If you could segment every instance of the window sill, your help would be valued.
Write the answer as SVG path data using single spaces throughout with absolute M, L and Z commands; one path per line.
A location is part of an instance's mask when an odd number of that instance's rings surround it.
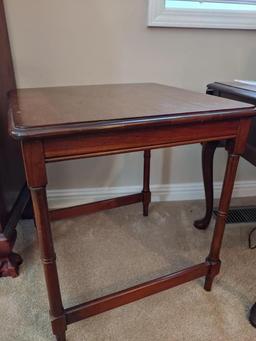
M 205 9 L 183 8 L 165 8 L 165 0 L 149 0 L 149 7 L 148 26 L 153 27 L 172 27 L 195 28 L 204 28 L 227 29 L 243 29 L 252 30 L 256 29 L 256 10 L 241 10 Z

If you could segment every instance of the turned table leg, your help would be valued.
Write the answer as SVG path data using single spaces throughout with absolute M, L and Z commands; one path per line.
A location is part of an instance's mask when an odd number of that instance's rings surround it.
M 63 308 L 56 263 L 56 259 L 49 220 L 46 193 L 45 187 L 33 188 L 31 186 L 31 191 L 32 199 L 35 215 L 39 245 L 41 253 L 41 260 L 43 265 L 48 295 L 52 327 L 53 333 L 58 341 L 65 341 L 66 322 Z
M 209 142 L 203 143 L 202 150 L 202 166 L 204 186 L 206 203 L 206 209 L 205 216 L 201 219 L 197 220 L 194 222 L 194 226 L 199 229 L 206 229 L 208 226 L 210 222 L 212 216 L 213 206 L 213 201 L 214 197 L 213 190 L 213 160 L 215 151 L 219 143 L 218 141 L 211 141 L 213 142 Z
M 225 225 L 230 203 L 235 180 L 238 165 L 240 156 L 243 154 L 246 144 L 248 133 L 250 128 L 251 122 L 246 120 L 240 120 L 240 128 L 237 137 L 233 140 L 228 140 L 226 144 L 226 149 L 228 152 L 228 158 L 222 190 L 218 211 L 214 232 L 209 254 L 206 260 L 211 265 L 206 277 L 204 286 L 205 290 L 210 291 L 214 277 L 219 273 L 221 263 L 219 258 L 222 241 L 224 233 Z
M 49 302 L 51 321 L 53 333 L 58 341 L 65 341 L 66 324 L 66 320 L 63 307 L 56 264 L 56 257 L 53 242 L 49 217 L 46 190 L 47 181 L 46 170 L 44 159 L 43 149 L 40 142 L 36 142 L 27 145 L 23 145 L 23 155 L 25 163 L 26 175 L 29 188 L 30 188 L 37 229 L 37 232 L 42 264 L 43 266 Z
M 232 193 L 236 175 L 236 172 L 239 160 L 239 155 L 233 153 L 233 151 L 229 153 L 223 185 L 219 206 L 218 211 L 215 227 L 209 255 L 206 260 L 211 264 L 216 266 L 211 267 L 206 277 L 204 289 L 210 291 L 214 277 L 218 274 L 220 267 L 220 258 L 219 260 L 221 246 L 224 232 L 226 218 L 227 216 Z
M 150 165 L 151 151 L 149 150 L 145 150 L 144 153 L 144 165 L 143 184 L 143 214 L 144 216 L 148 216 L 148 211 L 149 205 L 151 201 L 150 182 Z

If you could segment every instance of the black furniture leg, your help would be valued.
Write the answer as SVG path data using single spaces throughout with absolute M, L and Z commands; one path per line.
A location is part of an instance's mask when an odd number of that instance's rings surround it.
M 252 326 L 254 326 L 256 329 L 256 302 L 252 307 L 250 311 L 249 320 Z
M 22 214 L 22 219 L 34 219 L 34 215 L 32 202 L 31 197 L 30 197 L 26 206 L 24 209 L 23 213 Z

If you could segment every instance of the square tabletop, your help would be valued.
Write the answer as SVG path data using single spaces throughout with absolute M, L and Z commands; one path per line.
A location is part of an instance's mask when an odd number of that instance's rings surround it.
M 150 124 L 175 124 L 202 121 L 229 119 L 255 115 L 254 107 L 250 104 L 230 100 L 173 87 L 151 83 L 141 84 L 119 84 L 75 86 L 40 88 L 15 90 L 10 92 L 9 97 L 10 102 L 9 119 L 10 124 L 9 128 L 12 135 L 16 138 L 27 138 L 78 133 L 106 129 L 124 128 L 134 126 L 146 126 Z

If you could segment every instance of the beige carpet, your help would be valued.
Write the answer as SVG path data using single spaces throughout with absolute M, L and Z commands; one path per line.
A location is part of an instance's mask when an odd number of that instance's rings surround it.
M 134 205 L 55 223 L 53 227 L 64 306 L 67 307 L 135 284 L 180 269 L 185 266 L 204 260 L 207 255 L 213 228 L 213 221 L 208 231 L 199 231 L 193 228 L 192 221 L 201 216 L 203 206 L 201 202 L 187 202 L 183 203 L 152 203 L 150 210 L 150 215 L 147 219 L 142 216 L 141 204 Z M 205 341 L 252 340 L 256 339 L 256 330 L 249 323 L 247 319 L 250 306 L 256 299 L 256 251 L 249 250 L 247 244 L 248 233 L 253 225 L 227 225 L 221 258 L 223 262 L 221 273 L 215 280 L 212 292 L 203 291 L 203 279 L 194 281 L 69 326 L 67 336 L 68 341 L 139 341 L 186 340 Z M 47 297 L 37 247 L 35 230 L 31 221 L 23 221 L 18 230 L 18 241 L 16 249 L 22 256 L 24 260 L 19 278 L 13 279 L 0 279 L 0 291 L 1 341 L 34 341 L 53 340 L 49 323 Z

